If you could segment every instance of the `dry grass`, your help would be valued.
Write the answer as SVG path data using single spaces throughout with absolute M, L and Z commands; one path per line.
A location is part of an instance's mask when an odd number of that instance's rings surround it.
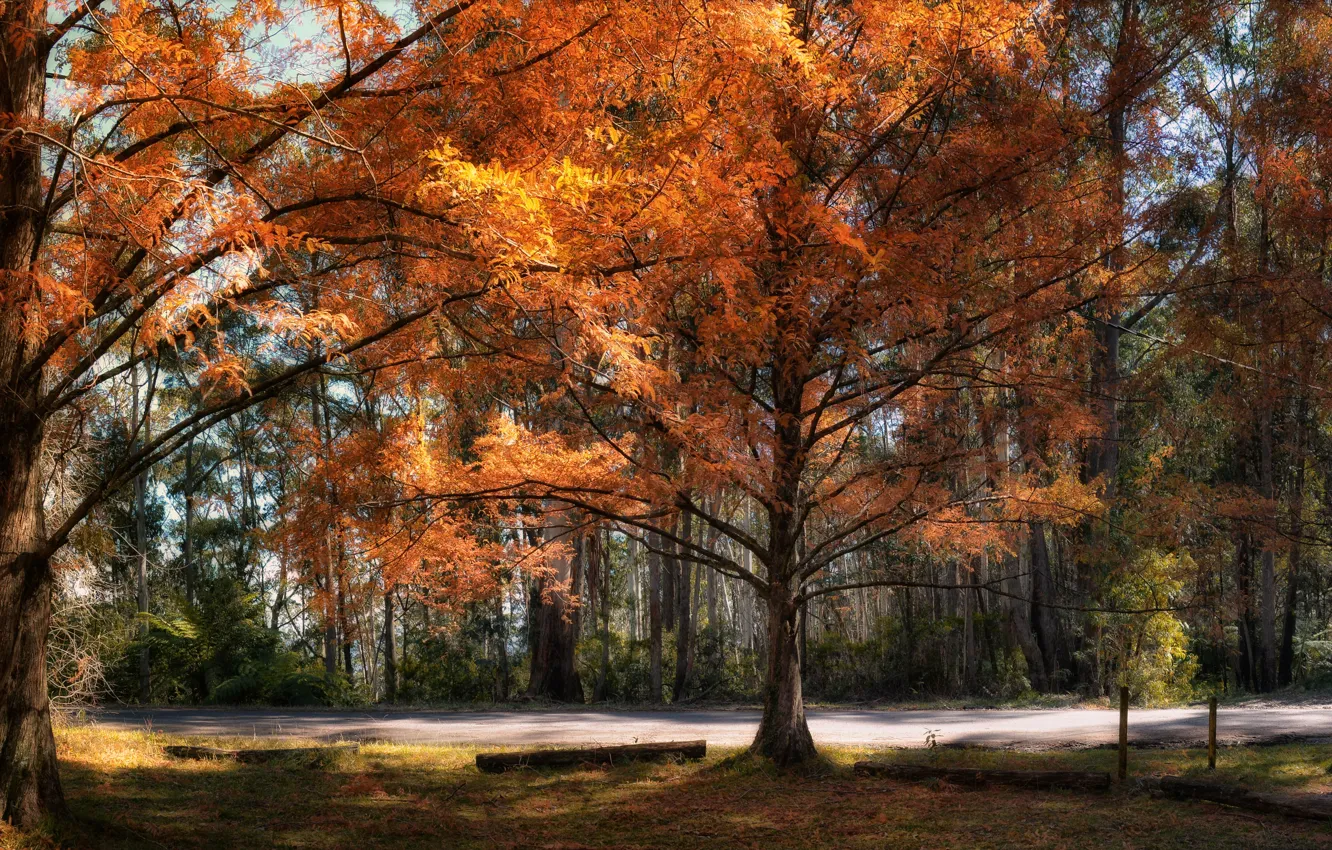
M 1206 804 L 1153 800 L 1124 787 L 1100 796 L 1068 792 L 968 791 L 937 785 L 909 785 L 853 778 L 848 766 L 868 750 L 829 750 L 820 769 L 802 775 L 781 773 L 730 752 L 713 753 L 706 762 L 482 775 L 472 766 L 476 749 L 373 744 L 314 768 L 306 764 L 249 765 L 169 759 L 161 747 L 187 740 L 160 735 L 71 728 L 59 733 L 66 793 L 80 825 L 59 832 L 60 843 L 77 848 L 425 848 L 959 848 L 1277 848 L 1332 847 L 1332 826 L 1234 812 Z M 1332 792 L 1332 746 L 1286 747 L 1223 750 L 1220 777 L 1258 787 L 1313 793 Z M 985 766 L 1112 769 L 1111 751 L 1032 754 L 937 750 L 877 754 L 883 757 Z M 1151 751 L 1133 754 L 1134 772 L 1202 772 L 1206 762 L 1199 751 Z M 22 836 L 0 832 L 3 850 L 56 846 L 51 833 Z M 236 739 L 188 739 L 192 743 L 237 746 Z

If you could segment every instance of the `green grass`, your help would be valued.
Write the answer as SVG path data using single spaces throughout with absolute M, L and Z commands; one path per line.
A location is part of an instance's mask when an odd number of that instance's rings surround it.
M 320 767 L 292 764 L 263 765 L 171 760 L 161 746 L 187 739 L 147 733 L 115 733 L 73 727 L 59 733 L 62 772 L 70 805 L 80 824 L 59 834 L 66 846 L 118 850 L 132 848 L 465 848 L 998 848 L 1332 848 L 1332 826 L 1229 811 L 1209 804 L 1155 800 L 1122 786 L 1107 794 L 975 790 L 854 778 L 850 763 L 866 756 L 954 765 L 1113 770 L 1115 753 L 1105 750 L 1030 754 L 970 750 L 894 751 L 827 749 L 823 765 L 805 774 L 783 773 L 730 751 L 713 752 L 703 763 L 657 764 L 484 775 L 474 769 L 475 748 L 372 744 Z M 1217 777 L 1258 788 L 1304 794 L 1332 792 L 1332 746 L 1226 748 Z M 1132 753 L 1132 773 L 1207 773 L 1201 751 L 1154 750 Z M 55 847 L 49 835 L 0 832 L 0 849 Z M 188 739 L 214 746 L 258 745 L 229 739 Z

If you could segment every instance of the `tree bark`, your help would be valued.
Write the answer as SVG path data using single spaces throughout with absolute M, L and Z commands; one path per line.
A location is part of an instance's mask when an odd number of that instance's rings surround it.
M 684 697 L 687 687 L 690 670 L 690 657 L 692 637 L 691 586 L 690 576 L 692 571 L 690 562 L 682 559 L 678 561 L 678 573 L 676 585 L 677 598 L 676 602 L 677 618 L 676 662 L 672 698 L 672 702 L 678 702 Z M 681 537 L 687 541 L 692 540 L 693 524 L 691 515 L 686 513 L 681 524 Z
M 193 527 L 195 504 L 194 442 L 192 438 L 186 443 L 184 487 L 183 486 L 184 508 L 182 550 L 182 559 L 184 572 L 186 606 L 194 606 L 196 581 L 193 546 Z M 285 598 L 285 562 L 284 560 L 282 577 L 283 581 L 277 598 L 279 603 Z M 275 602 L 274 611 L 274 629 L 276 629 L 276 610 L 278 606 Z
M 661 542 L 658 536 L 654 534 L 649 537 L 648 566 L 649 652 L 649 702 L 658 703 L 662 701 L 662 631 L 661 588 L 662 558 L 659 551 Z
M 1277 678 L 1276 637 L 1276 587 L 1274 554 L 1271 544 L 1265 542 L 1261 554 L 1261 628 L 1260 632 L 1261 648 L 1260 688 L 1265 691 L 1273 690 Z M 1273 504 L 1274 496 L 1272 412 L 1270 403 L 1265 403 L 1260 422 L 1260 481 L 1263 497 Z M 1274 525 L 1271 531 L 1275 531 L 1275 517 L 1271 516 Z
M 393 589 L 386 587 L 383 599 L 384 603 L 383 643 L 384 649 L 384 672 L 385 702 L 394 703 L 397 699 L 397 680 L 396 641 L 394 615 Z
M 583 702 L 583 690 L 575 665 L 575 654 L 579 623 L 579 613 L 570 603 L 570 591 L 579 585 L 580 575 L 578 564 L 581 546 L 571 554 L 551 557 L 553 573 L 549 580 L 543 577 L 534 600 L 536 623 L 535 641 L 532 651 L 528 697 L 542 697 L 567 702 Z M 549 544 L 570 542 L 571 528 L 567 516 L 551 516 L 544 531 L 545 542 Z
M 599 563 L 599 575 L 601 579 L 601 587 L 600 592 L 602 625 L 600 669 L 594 695 L 595 701 L 605 701 L 608 697 L 608 689 L 610 662 L 611 624 L 611 583 L 609 547 L 601 544 L 599 538 L 596 550 L 596 556 Z
M 1290 498 L 1291 528 L 1291 546 L 1289 550 L 1285 606 L 1278 662 L 1277 686 L 1288 686 L 1293 680 L 1293 644 L 1297 621 L 1299 579 L 1303 553 L 1301 540 L 1304 526 L 1303 519 L 1306 462 L 1305 453 L 1307 402 L 1302 397 L 1297 405 L 1295 429 L 1295 457 L 1296 471 Z
M 135 524 L 137 611 L 141 620 L 139 630 L 141 643 L 138 661 L 138 698 L 141 703 L 149 703 L 151 691 L 151 664 L 148 640 L 150 629 L 146 616 L 149 608 L 146 499 L 147 475 L 145 471 L 135 476 L 133 484 Z M 139 445 L 148 440 L 150 397 L 141 396 L 138 380 L 138 368 L 131 370 L 132 397 L 131 428 L 138 434 L 134 444 Z M 144 410 L 140 410 L 141 397 Z
M 46 674 L 46 643 L 51 619 L 53 584 L 44 523 L 40 472 L 44 423 L 38 411 L 43 369 L 24 370 L 30 347 L 24 334 L 25 314 L 31 301 L 39 297 L 34 266 L 41 229 L 42 189 L 40 150 L 36 139 L 17 137 L 0 146 L 0 292 L 0 388 L 6 401 L 0 405 L 0 819 L 24 828 L 46 817 L 66 815 L 51 725 Z M 38 35 L 46 30 L 47 3 L 42 0 L 4 4 L 0 9 L 0 108 L 8 126 L 37 127 L 43 115 L 44 81 L 49 45 Z
M 789 587 L 773 581 L 768 594 L 768 663 L 763 712 L 759 728 L 751 747 L 751 753 L 770 759 L 779 766 L 795 765 L 813 759 L 817 754 L 806 720 L 798 655 L 798 624 L 799 604 Z
M 1058 656 L 1056 644 L 1057 627 L 1052 609 L 1048 606 L 1054 603 L 1055 590 L 1044 525 L 1040 523 L 1031 523 L 1029 527 L 1032 586 L 1030 618 L 1030 629 L 1039 649 L 1047 687 L 1054 687 L 1058 676 Z
M 340 569 L 338 578 L 337 599 L 339 627 L 341 638 L 341 651 L 345 676 L 350 681 L 354 676 L 353 653 L 353 640 L 350 627 L 346 597 L 347 593 L 345 577 Z

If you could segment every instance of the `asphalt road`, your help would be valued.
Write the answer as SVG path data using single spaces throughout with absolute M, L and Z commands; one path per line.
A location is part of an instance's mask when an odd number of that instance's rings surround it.
M 752 738 L 760 716 L 754 711 L 700 710 L 692 711 L 574 711 L 540 710 L 479 712 L 411 711 L 384 712 L 259 709 L 152 708 L 98 710 L 89 715 L 90 722 L 112 730 L 151 729 L 178 735 L 296 737 L 411 743 L 521 745 L 579 745 L 703 739 L 720 746 L 746 745 Z M 934 730 L 938 744 L 1033 749 L 1076 748 L 1111 744 L 1117 741 L 1118 719 L 1115 711 L 1086 709 L 1028 710 L 826 710 L 809 711 L 809 724 L 815 740 L 820 744 L 874 747 L 924 747 L 928 731 Z M 1332 707 L 1221 708 L 1217 736 L 1222 743 L 1251 743 L 1290 740 L 1332 739 Z M 1130 737 L 1136 745 L 1196 745 L 1206 740 L 1206 708 L 1131 710 Z

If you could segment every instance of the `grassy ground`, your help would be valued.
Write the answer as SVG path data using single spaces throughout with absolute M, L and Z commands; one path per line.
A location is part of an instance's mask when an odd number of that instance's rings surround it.
M 723 751 L 701 763 L 642 765 L 554 772 L 527 770 L 500 776 L 480 775 L 472 765 L 475 749 L 373 744 L 319 766 L 298 763 L 246 766 L 233 763 L 178 761 L 163 756 L 162 745 L 187 740 L 145 733 L 112 733 L 74 727 L 59 734 L 63 778 L 71 807 L 81 825 L 61 836 L 64 845 L 82 848 L 431 848 L 904 848 L 1297 848 L 1332 847 L 1332 827 L 1232 811 L 1207 804 L 1154 800 L 1124 787 L 1102 795 L 1067 792 L 968 791 L 940 785 L 913 785 L 854 778 L 848 765 L 870 751 L 829 750 L 825 765 L 805 775 L 783 774 Z M 1222 750 L 1220 778 L 1264 789 L 1306 793 L 1332 793 L 1332 747 L 1319 745 Z M 882 758 L 980 766 L 1113 770 L 1113 751 L 1022 754 L 943 750 L 877 753 Z M 1150 751 L 1133 754 L 1133 773 L 1205 773 L 1205 757 L 1200 751 Z M 56 846 L 48 835 L 20 835 L 0 830 L 2 850 Z M 269 746 L 273 743 L 189 739 L 194 744 Z

